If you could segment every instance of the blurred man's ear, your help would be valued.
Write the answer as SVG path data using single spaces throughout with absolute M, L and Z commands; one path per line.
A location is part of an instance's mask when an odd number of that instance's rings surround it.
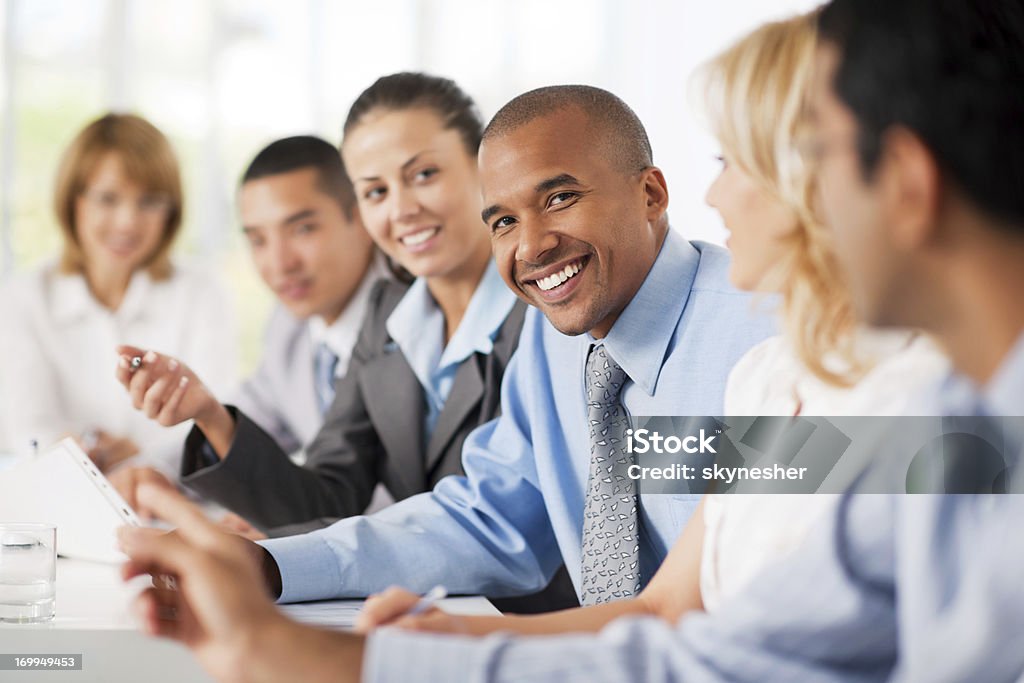
M 897 126 L 886 133 L 882 143 L 882 154 L 876 172 L 875 183 L 879 193 L 883 218 L 891 237 L 891 243 L 895 248 L 910 251 L 918 249 L 936 239 L 940 221 L 939 213 L 942 201 L 942 175 L 934 155 L 919 137 L 908 129 Z

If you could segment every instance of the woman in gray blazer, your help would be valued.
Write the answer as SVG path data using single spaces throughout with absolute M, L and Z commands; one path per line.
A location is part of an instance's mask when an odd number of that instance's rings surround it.
M 470 430 L 498 415 L 500 379 L 516 346 L 523 318 L 523 307 L 503 283 L 491 258 L 489 236 L 479 217 L 481 205 L 475 155 L 483 127 L 472 102 L 452 81 L 418 74 L 397 74 L 379 79 L 356 100 L 346 122 L 343 153 L 365 227 L 383 253 L 410 279 L 377 283 L 347 373 L 335 383 L 335 398 L 302 466 L 294 465 L 277 443 L 240 412 L 232 409 L 233 438 L 219 439 L 203 423 L 188 437 L 181 480 L 200 494 L 221 503 L 275 536 L 309 529 L 365 511 L 378 481 L 398 500 L 430 489 L 441 477 L 461 472 L 461 443 Z M 217 441 L 227 441 L 229 447 L 222 453 Z

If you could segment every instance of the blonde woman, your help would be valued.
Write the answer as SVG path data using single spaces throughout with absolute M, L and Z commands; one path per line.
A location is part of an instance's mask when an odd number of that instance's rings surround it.
M 183 220 L 183 194 L 178 164 L 167 138 L 147 120 L 134 115 L 108 114 L 90 123 L 72 140 L 58 169 L 54 206 L 64 244 L 58 258 L 13 278 L 0 292 L 0 316 L 6 331 L 0 338 L 0 402 L 7 432 L 3 446 L 20 451 L 32 440 L 42 448 L 65 435 L 73 435 L 102 469 L 107 470 L 137 454 L 157 465 L 171 446 L 185 437 L 183 431 L 163 429 L 137 412 L 109 370 L 117 363 L 116 345 L 126 343 L 169 351 L 201 369 L 213 386 L 223 391 L 234 381 L 235 347 L 228 298 L 217 280 L 208 275 L 172 263 L 169 254 Z
M 728 243 L 733 259 L 730 277 L 738 288 L 781 294 L 783 335 L 766 340 L 746 353 L 730 374 L 725 396 L 726 415 L 902 415 L 926 386 L 937 383 L 948 370 L 947 361 L 927 337 L 911 332 L 877 332 L 858 326 L 828 233 L 813 210 L 814 178 L 798 153 L 801 122 L 816 40 L 816 13 L 762 26 L 709 63 L 704 73 L 706 115 L 722 149 L 722 171 L 707 192 L 707 202 L 717 210 L 730 233 Z M 762 568 L 796 548 L 813 525 L 837 500 L 829 495 L 710 495 L 701 505 L 700 603 L 692 606 L 712 610 L 725 598 L 740 591 Z
M 882 334 L 858 329 L 827 236 L 812 209 L 813 180 L 795 152 L 804 93 L 807 87 L 815 44 L 815 16 L 809 15 L 762 26 L 713 60 L 705 70 L 707 112 L 722 149 L 722 171 L 708 191 L 707 201 L 718 210 L 731 234 L 728 243 L 734 257 L 730 277 L 739 288 L 781 294 L 784 334 L 755 346 L 733 370 L 725 393 L 727 415 L 871 415 L 900 414 L 918 388 L 939 379 L 947 363 L 925 338 L 910 333 Z M 688 609 L 714 609 L 724 597 L 737 593 L 755 574 L 800 544 L 809 528 L 834 502 L 833 496 L 792 496 L 710 495 L 702 503 L 659 570 L 638 598 L 535 617 L 458 617 L 436 610 L 421 616 L 399 618 L 396 624 L 410 628 L 480 634 L 501 630 L 532 634 L 598 630 L 616 616 L 651 613 L 674 623 Z M 370 600 L 361 623 L 365 629 L 393 620 L 410 607 L 417 597 L 396 588 Z

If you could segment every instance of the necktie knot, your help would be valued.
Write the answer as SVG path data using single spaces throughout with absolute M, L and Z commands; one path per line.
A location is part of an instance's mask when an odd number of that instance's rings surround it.
M 603 407 L 617 404 L 624 384 L 628 377 L 625 372 L 608 353 L 603 344 L 593 348 L 588 359 L 586 367 L 588 402 Z

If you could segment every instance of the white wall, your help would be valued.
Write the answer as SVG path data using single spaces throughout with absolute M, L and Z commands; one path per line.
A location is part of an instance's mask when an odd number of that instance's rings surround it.
M 422 70 L 451 77 L 478 101 L 485 118 L 513 96 L 533 87 L 558 83 L 588 83 L 612 90 L 633 106 L 647 126 L 656 157 L 670 184 L 672 224 L 688 237 L 722 243 L 724 232 L 716 215 L 703 204 L 703 196 L 716 171 L 715 147 L 691 109 L 687 87 L 695 68 L 759 22 L 811 8 L 818 0 L 391 0 L 0 0 L 0 266 L 0 274 L 24 267 L 54 252 L 60 242 L 50 207 L 53 175 L 62 149 L 83 124 L 110 108 L 133 110 L 151 119 L 170 136 L 182 161 L 187 193 L 183 250 L 226 269 L 235 286 L 250 357 L 258 350 L 258 333 L 269 299 L 254 276 L 239 236 L 232 201 L 237 178 L 255 151 L 277 136 L 313 132 L 337 143 L 346 110 L 356 95 L 380 75 L 399 70 Z

